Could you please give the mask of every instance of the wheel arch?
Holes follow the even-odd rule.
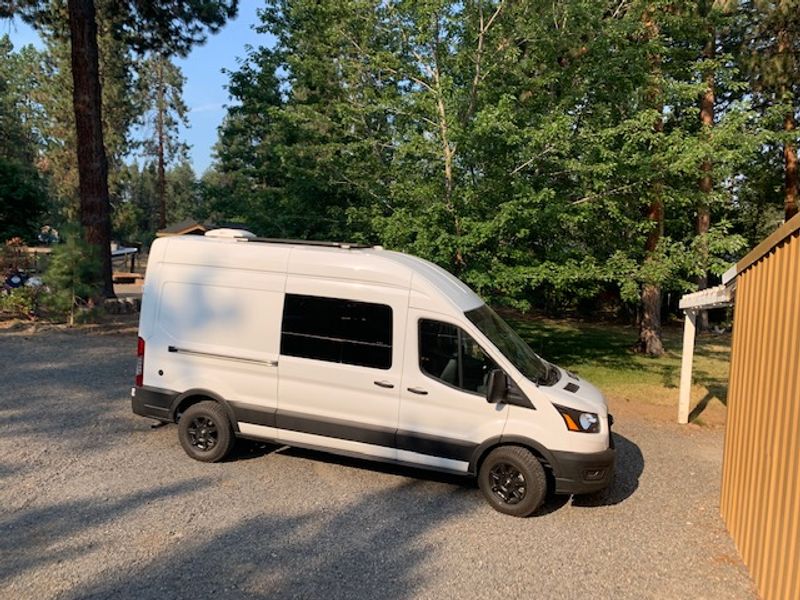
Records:
[[[215,402],[222,406],[235,433],[239,433],[238,423],[231,405],[221,396],[210,390],[199,388],[194,388],[181,393],[176,396],[172,403],[170,414],[173,421],[177,423],[179,415],[193,405],[201,402],[210,400]]]
[[[499,447],[506,446],[520,446],[525,448],[531,452],[542,462],[546,472],[549,471],[554,474],[554,470],[556,466],[552,453],[540,443],[524,436],[511,436],[495,436],[485,441],[475,449],[470,460],[468,470],[470,474],[477,475],[482,462],[491,451]]]

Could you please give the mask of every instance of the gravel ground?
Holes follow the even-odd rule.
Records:
[[[469,481],[411,470],[381,466],[309,452],[241,442],[233,461],[210,465],[192,461],[180,450],[174,425],[152,429],[148,420],[132,415],[128,395],[134,364],[135,336],[58,332],[30,334],[0,331],[0,481],[0,598],[180,598],[194,596],[236,598],[511,598],[755,598],[753,587],[718,514],[722,432],[619,418],[616,428],[619,457],[617,480],[609,495],[592,499],[552,498],[532,519],[515,519],[492,511]]]

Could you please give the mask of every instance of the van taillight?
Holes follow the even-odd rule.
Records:
[[[135,387],[143,387],[143,370],[144,364],[145,342],[141,337],[138,337],[137,348],[137,358],[135,378]]]

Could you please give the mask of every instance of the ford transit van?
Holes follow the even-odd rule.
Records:
[[[613,476],[615,460],[610,417],[603,394],[588,382],[538,356],[491,308],[457,278],[432,263],[409,255],[361,245],[267,240],[237,230],[212,230],[204,236],[179,236],[155,240],[149,256],[140,318],[136,383],[131,392],[134,413],[178,425],[178,440],[188,455],[200,461],[221,461],[240,437],[474,476],[489,503],[500,512],[524,517],[537,510],[549,488],[559,494],[583,494],[607,488]]]

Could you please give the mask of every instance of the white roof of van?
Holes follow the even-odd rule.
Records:
[[[481,306],[484,302],[469,287],[447,271],[428,261],[408,254],[384,250],[379,247],[344,247],[311,245],[300,242],[274,242],[218,237],[174,236],[158,239],[150,250],[155,259],[162,252],[161,260],[170,263],[201,265],[249,270],[281,272],[316,277],[347,279],[409,289],[420,294],[419,302],[424,302],[426,297],[435,300],[445,297],[453,307],[462,312]]]

